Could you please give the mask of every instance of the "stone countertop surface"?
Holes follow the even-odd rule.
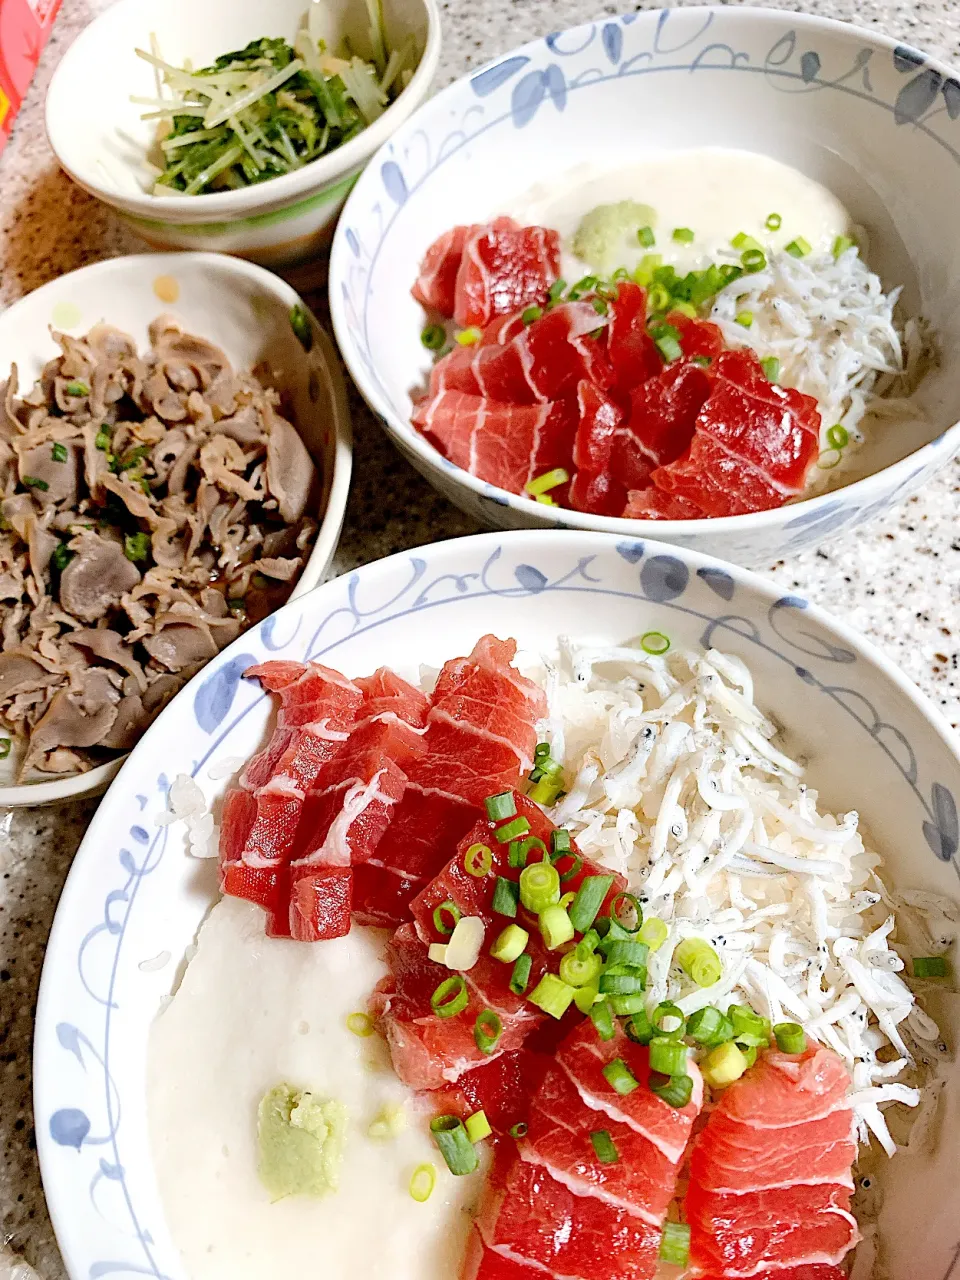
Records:
[[[960,723],[960,530],[957,523],[960,465],[958,460],[917,498],[848,540],[770,567],[769,573],[786,589],[800,591],[870,637],[938,704],[956,729]],[[0,1241],[35,1267],[43,1280],[61,1280],[65,1276],[43,1199],[36,1158],[30,1093],[32,1020],[46,939],[65,874],[97,802],[0,813]],[[61,274],[101,258],[137,251],[142,247],[111,213],[75,186],[58,170],[43,133],[43,98],[51,72],[68,44],[110,0],[66,0],[11,140],[0,161],[0,308]],[[476,531],[474,524],[432,491],[394,451],[357,395],[353,397],[356,444],[353,490],[335,568],[338,573],[403,549]],[[622,8],[594,0],[443,0],[444,52],[437,84],[442,85],[517,43]],[[960,12],[946,0],[815,0],[804,7],[817,14],[856,22],[960,64]]]

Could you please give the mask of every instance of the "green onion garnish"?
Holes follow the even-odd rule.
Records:
[[[504,877],[497,876],[492,903],[492,912],[511,918],[515,918],[517,914],[520,894],[519,884]]]
[[[430,1163],[425,1163],[418,1166],[412,1174],[409,1185],[409,1194],[417,1203],[424,1203],[429,1199],[434,1189],[436,1181],[436,1170],[434,1165]]]
[[[655,344],[664,360],[669,363],[681,358],[683,353],[679,340],[679,332],[674,326],[667,324],[660,324],[651,329],[650,332]]]
[[[516,806],[513,792],[509,790],[485,798],[484,804],[488,819],[492,822],[498,822],[516,815]]]
[[[90,395],[90,388],[85,382],[78,380],[67,383],[64,389],[66,395],[73,397],[82,397]]]
[[[562,297],[567,287],[567,283],[564,279],[560,278],[553,283],[548,292],[548,297],[551,304],[557,303]]]
[[[522,953],[515,963],[509,984],[510,989],[513,994],[522,995],[526,992],[530,977],[532,966],[532,957],[527,953]]]
[[[617,1058],[608,1063],[603,1067],[602,1072],[608,1083],[619,1096],[626,1096],[639,1087],[639,1083],[622,1058]]]
[[[450,936],[461,918],[461,912],[454,902],[448,900],[434,909],[433,918],[434,929],[443,936]]]
[[[466,983],[462,976],[456,975],[443,981],[434,991],[430,1000],[432,1010],[438,1017],[445,1018],[455,1016],[465,1010],[470,1000]]]
[[[615,1030],[610,1003],[605,998],[593,1003],[589,1011],[589,1016],[601,1041],[607,1042],[613,1039],[615,1035]]]
[[[752,311],[746,310],[737,314],[735,318],[735,322],[745,328],[749,328],[752,326],[754,317]]]
[[[663,921],[656,917],[647,917],[636,935],[636,941],[645,943],[651,952],[655,952],[666,940],[669,935],[669,928]]]
[[[808,255],[811,251],[811,245],[802,236],[798,236],[785,246],[785,251],[796,258],[800,258]]]
[[[761,366],[766,377],[772,383],[777,383],[780,376],[780,362],[778,358],[774,357],[768,357],[761,360]]]
[[[672,304],[672,310],[691,319],[696,319],[698,315],[697,308],[691,303],[681,300],[674,300]]]
[[[599,1130],[590,1133],[590,1139],[597,1157],[601,1164],[614,1164],[618,1162],[620,1157],[617,1149],[608,1130]]]
[[[492,1128],[484,1111],[480,1110],[467,1117],[465,1124],[467,1135],[471,1142],[475,1144],[492,1135]]]
[[[545,861],[549,860],[549,855],[546,845],[540,838],[530,836],[520,840],[512,841],[509,846],[508,861],[510,867],[523,869],[527,864],[528,856],[533,849],[541,854],[540,860]]]
[[[95,448],[101,451],[108,451],[111,443],[111,437],[109,433],[106,429],[102,429],[95,435]]]
[[[690,1241],[690,1226],[685,1223],[668,1221],[664,1223],[659,1252],[659,1256],[662,1261],[679,1266],[684,1267],[688,1264]]]
[[[748,274],[756,273],[764,269],[767,264],[766,254],[760,249],[755,249],[751,248],[744,251],[741,256],[741,262],[744,269]]]
[[[632,973],[621,973],[611,974],[605,970],[599,981],[599,992],[610,997],[635,995],[644,991],[646,987],[646,968]]]
[[[432,351],[438,351],[443,347],[446,340],[446,334],[443,326],[436,324],[431,324],[424,328],[421,334],[421,341],[424,347]]]
[[[49,490],[49,484],[42,479],[28,476],[24,476],[21,481],[25,486],[37,489],[44,492]]]
[[[852,238],[842,235],[838,235],[833,243],[832,252],[833,257],[837,259],[844,253],[855,246],[855,242]]]
[[[528,1125],[524,1122],[518,1122],[509,1129],[510,1136],[516,1139],[521,1139],[526,1136],[528,1129]]]
[[[598,277],[594,275],[587,275],[573,285],[569,292],[569,299],[574,301],[577,300],[587,293],[594,289],[598,282]]]
[[[584,879],[578,889],[574,900],[569,910],[569,917],[576,931],[584,933],[592,926],[607,895],[614,882],[614,876],[589,876]]]
[[[486,1007],[477,1017],[474,1026],[474,1038],[477,1046],[483,1054],[488,1055],[492,1054],[502,1034],[502,1023],[498,1013]]]
[[[538,921],[541,935],[548,950],[555,950],[573,939],[575,931],[568,914],[564,907],[558,904],[548,906],[540,912]],[[523,891],[521,886],[521,896]]]
[[[563,468],[555,468],[526,483],[524,487],[526,492],[532,496],[538,496],[569,481],[570,477],[569,473]]]
[[[806,1036],[801,1026],[791,1022],[784,1022],[774,1025],[773,1030],[779,1051],[788,1054],[802,1054],[806,1048]]]
[[[697,1043],[707,1046],[714,1046],[733,1038],[733,1025],[720,1010],[712,1006],[707,1006],[692,1013],[687,1021],[686,1033]]]
[[[682,1108],[688,1104],[692,1095],[693,1081],[689,1074],[669,1075],[652,1071],[649,1078],[649,1086],[652,1092],[673,1108]]]
[[[609,308],[608,302],[602,297],[598,296],[595,296],[590,300],[595,311],[600,315],[607,315]]]
[[[684,227],[674,228],[672,234],[672,238],[675,243],[690,244],[695,240],[695,234],[692,229]]]
[[[499,935],[491,949],[490,955],[503,963],[513,963],[524,951],[529,940],[529,933],[518,925],[509,925]]]
[[[655,243],[655,234],[651,226],[644,226],[639,229],[637,233],[637,239],[640,245],[645,248],[651,248]]]
[[[680,942],[674,954],[678,964],[698,987],[708,987],[714,985],[722,975],[722,965],[716,950],[704,940],[699,938],[687,938]]]
[[[685,1027],[685,1018],[681,1009],[674,1003],[670,1001],[664,1001],[657,1005],[651,1018],[651,1022],[657,1035],[679,1040],[683,1038]]]
[[[563,791],[563,785],[562,780],[543,778],[534,784],[527,793],[529,799],[535,803],[549,809],[556,803]],[[556,505],[551,498],[541,495],[536,498],[536,502],[548,505]]]
[[[576,949],[563,956],[561,960],[559,970],[561,978],[571,986],[579,988],[594,984],[599,977],[603,966],[602,958],[594,953],[582,958]]]
[[[628,995],[612,995],[608,997],[611,1009],[618,1017],[626,1017],[634,1015],[645,1008],[645,995],[641,992]]]
[[[482,336],[482,332],[479,328],[473,327],[469,327],[456,333],[455,340],[459,345],[464,346],[474,345],[479,341]]]
[[[849,442],[849,434],[845,428],[840,424],[835,424],[829,428],[826,434],[827,441],[833,449],[842,450]]]
[[[625,1032],[630,1040],[641,1045],[647,1045],[657,1034],[643,1008],[633,1014],[624,1025]]]
[[[526,867],[521,871],[519,882],[521,902],[526,909],[538,915],[549,906],[559,902],[560,894],[560,876],[555,867],[549,862],[539,862]]]
[[[912,963],[914,978],[944,978],[948,976],[948,965],[944,956],[934,956],[932,957],[914,957]]]
[[[8,758],[12,749],[12,742],[10,738],[0,738],[0,760]]]
[[[670,639],[660,631],[650,631],[641,635],[640,646],[646,653],[653,655],[662,655],[669,650],[671,643]]]
[[[765,1046],[769,1043],[771,1028],[768,1020],[756,1014],[749,1006],[733,1004],[727,1008],[727,1016],[733,1027],[733,1039],[742,1045],[753,1046]]]
[[[642,908],[638,899],[634,894],[627,892],[621,892],[615,898],[611,906],[611,920],[632,935],[637,930],[641,927],[643,920]]]
[[[69,550],[66,543],[61,541],[53,551],[50,562],[53,569],[61,574],[68,564],[74,557],[75,553]]]
[[[731,243],[732,247],[738,251],[753,250],[762,250],[762,247],[756,239],[744,232],[740,232],[732,238]]]
[[[747,1058],[734,1042],[729,1041],[714,1048],[700,1063],[701,1071],[706,1082],[713,1088],[725,1087],[741,1077],[750,1065]]]
[[[430,1125],[431,1133],[451,1173],[458,1177],[475,1172],[479,1166],[479,1156],[469,1139],[463,1122],[455,1115],[445,1115],[434,1118]]]
[[[151,546],[150,535],[144,532],[139,532],[135,534],[127,535],[124,539],[124,553],[127,559],[134,563],[145,561],[149,554]]]
[[[551,848],[550,855],[553,862],[559,857],[572,852],[572,839],[571,834],[566,828],[557,828],[551,834]]]
[[[560,878],[562,883],[576,876],[583,870],[583,857],[572,850],[561,852],[554,860],[554,866],[563,861],[569,861],[569,865],[565,869],[560,871]],[[571,895],[571,904],[575,895]]]
[[[637,968],[646,967],[649,953],[649,949],[643,942],[605,939],[600,945],[609,966],[631,966]]]
[[[648,312],[652,315],[666,312],[671,305],[671,296],[668,290],[663,286],[656,284],[649,289],[647,301]]]
[[[67,461],[68,457],[68,451],[65,445],[60,442],[54,442],[51,451],[53,460],[59,463],[63,463]]]
[[[542,317],[543,313],[543,308],[537,305],[533,305],[525,309],[521,315],[521,322],[526,326],[528,326],[538,319]]]
[[[595,982],[586,986],[575,988],[574,1002],[578,1010],[583,1014],[588,1015],[596,1002],[601,999],[598,986]]]
[[[464,870],[473,878],[483,878],[487,876],[492,868],[493,857],[491,849],[483,843],[475,843],[469,847],[464,856]]]
[[[497,829],[494,834],[498,842],[502,844],[507,844],[527,834],[530,829],[529,821],[524,817],[518,816]]]
[[[649,1060],[651,1070],[669,1076],[677,1076],[686,1074],[686,1069],[688,1050],[684,1042],[661,1036],[655,1036],[649,1042]]]
[[[782,216],[778,213],[775,212],[768,215],[765,221],[765,227],[771,231],[776,231],[780,229],[782,224]]]
[[[367,1038],[373,1035],[375,1030],[374,1023],[370,1016],[366,1013],[358,1011],[350,1014],[346,1019],[346,1025],[352,1034],[360,1038]]]
[[[573,1000],[575,989],[564,982],[555,974],[545,973],[529,997],[530,1002],[557,1020],[563,1017]]]
[[[662,266],[662,254],[646,254],[641,257],[640,261],[633,274],[633,278],[635,282],[645,287],[649,286],[653,282],[654,272]]]

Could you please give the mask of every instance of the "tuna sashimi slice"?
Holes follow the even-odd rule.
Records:
[[[660,1230],[635,1215],[612,1206],[595,1197],[575,1195],[541,1167],[514,1158],[504,1175],[493,1176],[476,1220],[480,1242],[464,1271],[465,1280],[517,1277],[528,1280],[523,1263],[533,1264],[532,1276],[551,1276],[559,1280],[651,1280],[657,1271]]]
[[[280,907],[268,918],[267,935],[273,937],[288,937],[305,942],[316,942],[345,936],[350,930],[352,902],[353,870],[345,866],[312,866],[300,867],[299,873],[287,879],[284,896],[287,904],[286,918]]]
[[[674,327],[678,333],[678,339],[685,361],[698,360],[714,362],[724,349],[723,337],[720,328],[711,322],[687,316],[680,312],[672,311],[666,316],[666,323]]]
[[[607,333],[607,353],[613,372],[614,384],[619,392],[628,393],[648,379],[657,376],[663,367],[662,359],[647,329],[647,299],[645,290],[633,282],[625,281],[617,285],[617,296],[609,304],[610,323]]]
[[[821,1263],[802,1263],[796,1266],[769,1268],[763,1267],[752,1276],[749,1280],[847,1280],[847,1271],[839,1267]],[[725,1272],[697,1272],[697,1280],[729,1280]]]
[[[452,350],[438,360],[431,371],[429,395],[434,396],[442,390],[460,390],[473,394],[480,394],[480,386],[473,369],[478,352],[485,347],[504,347],[526,328],[522,320],[523,310],[509,315],[497,317],[481,330],[476,342],[467,344],[456,343]]]
[[[414,728],[422,728],[425,724],[431,700],[420,690],[386,667],[381,667],[370,676],[357,678],[354,682],[363,694],[361,721],[389,715]]]
[[[566,1072],[551,1066],[531,1102],[527,1135],[520,1145],[522,1159],[544,1166],[555,1179],[578,1195],[594,1195],[612,1206],[637,1215],[658,1228],[676,1189],[677,1165],[640,1133],[626,1124],[601,1116],[586,1104]],[[593,1146],[590,1133],[607,1130],[620,1158],[614,1163],[601,1163]]]
[[[623,448],[613,463],[615,473],[627,490],[640,489],[646,484],[653,468],[666,465],[680,457],[690,445],[698,417],[711,391],[712,379],[706,370],[696,365],[676,362],[655,378],[649,379],[632,393],[627,439],[634,444],[633,452]]]
[[[720,1104],[714,1113],[755,1128],[773,1130],[822,1118],[839,1109],[848,1109],[847,1093],[850,1087],[850,1075],[838,1054],[811,1041],[806,1052],[800,1056],[783,1054],[774,1050],[765,1053],[760,1064],[724,1093]]]
[[[533,304],[545,304],[550,287],[558,276],[560,260],[560,238],[557,232],[541,227],[521,227],[510,218],[501,217],[484,227],[473,228],[465,241],[456,281],[454,317],[462,327],[485,326],[493,318]]]
[[[539,1087],[550,1062],[548,1057],[523,1048],[503,1054],[491,1061],[461,1074],[456,1083],[429,1095],[436,1114],[455,1114],[464,1119],[478,1111],[483,1110],[495,1134],[505,1136],[515,1125],[528,1122],[531,1098]]]
[[[601,1042],[590,1020],[583,1020],[559,1046],[556,1053],[557,1062],[574,1084],[586,1105],[598,1113],[598,1128],[606,1127],[601,1117],[626,1125],[655,1146],[674,1164],[679,1161],[687,1145],[693,1123],[701,1108],[703,1097],[703,1082],[696,1065],[691,1062],[688,1068],[695,1084],[690,1103],[681,1108],[672,1108],[649,1089],[649,1064],[646,1050],[629,1040],[618,1023],[613,1040]],[[626,1095],[618,1094],[603,1075],[603,1067],[617,1058],[624,1060],[640,1086]]]
[[[612,459],[619,440],[624,432],[624,411],[617,402],[589,381],[582,380],[577,387],[578,423],[573,452],[573,462],[577,469],[569,491],[569,503],[575,509],[594,514],[614,516],[620,514],[625,500],[626,486],[611,474]]]
[[[651,486],[643,490],[629,492],[627,504],[622,513],[624,518],[635,519],[666,520],[683,520],[704,518],[704,513],[702,509],[689,500]]]
[[[852,1110],[840,1108],[819,1119],[774,1129],[745,1126],[722,1112],[713,1116],[709,1136],[699,1157],[698,1176],[702,1184],[712,1190],[739,1192],[772,1188],[799,1182],[829,1182],[852,1189],[851,1166],[856,1154]]]
[[[469,236],[479,229],[476,225],[458,225],[439,237],[427,250],[420,268],[420,273],[411,291],[414,298],[426,307],[434,309],[447,318],[453,317],[456,298],[456,283],[465,244]]]

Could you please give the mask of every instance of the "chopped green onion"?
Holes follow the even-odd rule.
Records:
[[[774,1025],[773,1030],[779,1051],[788,1054],[802,1054],[806,1048],[806,1036],[801,1026],[791,1022],[784,1022]]]
[[[446,936],[451,935],[462,917],[459,909],[453,902],[448,900],[436,907],[432,915],[434,927],[439,934]]]
[[[622,1058],[617,1058],[603,1066],[602,1073],[609,1084],[619,1096],[626,1096],[639,1087],[639,1083]]]
[[[935,956],[931,957],[914,957],[912,964],[914,978],[944,978],[948,976],[949,971],[946,958],[942,956]]]
[[[12,742],[10,738],[0,738],[0,759],[5,759],[9,757],[12,749]]]
[[[483,843],[475,843],[469,847],[464,856],[464,869],[472,878],[485,878],[492,869],[493,857],[491,849]]]
[[[678,1266],[684,1267],[688,1264],[691,1230],[689,1224],[668,1221],[664,1223],[659,1252],[659,1256],[662,1261]]]
[[[562,957],[559,969],[561,978],[571,986],[579,988],[596,983],[604,964],[600,956],[592,954],[585,958],[580,957],[575,949]]]
[[[594,1004],[600,999],[598,983],[592,983],[575,989],[574,1003],[579,1011],[583,1014],[589,1014]],[[562,964],[561,966],[561,977],[562,975]]]
[[[686,1034],[698,1043],[707,1046],[714,1046],[733,1038],[733,1025],[720,1010],[713,1006],[707,1006],[692,1013],[687,1021]]]
[[[749,274],[756,273],[763,270],[767,264],[766,256],[762,250],[750,248],[744,251],[741,256],[741,263],[745,271]]]
[[[621,892],[615,898],[611,906],[611,920],[632,934],[641,927],[643,920],[642,908],[637,897],[629,892]],[[625,904],[627,915],[625,920],[621,903]]]
[[[431,324],[424,328],[421,334],[421,341],[423,346],[429,350],[434,351],[439,351],[443,346],[446,340],[446,336],[445,329],[440,324]]]
[[[521,322],[526,326],[528,326],[538,319],[542,317],[543,313],[543,308],[537,305],[533,305],[525,309],[521,315]]]
[[[777,383],[780,376],[780,362],[778,358],[772,357],[761,359],[761,364],[764,374],[771,383]]]
[[[571,834],[568,829],[558,828],[551,833],[551,839],[550,856],[552,861],[556,861],[562,855],[571,853],[573,848]]]
[[[612,1011],[618,1016],[625,1017],[634,1015],[645,1008],[645,997],[643,993],[638,992],[633,994],[623,995],[612,995],[608,997]]]
[[[522,953],[515,963],[509,984],[512,994],[521,995],[525,994],[529,981],[532,968],[532,958],[529,953]]]
[[[412,1174],[409,1185],[409,1194],[417,1203],[424,1203],[429,1199],[434,1189],[436,1181],[436,1170],[434,1165],[430,1163],[425,1163],[418,1166]]]
[[[650,330],[651,335],[658,350],[665,361],[669,363],[681,358],[683,353],[679,340],[679,332],[674,326],[667,324],[660,324]]]
[[[51,556],[51,565],[54,570],[59,573],[63,572],[67,565],[74,557],[75,553],[69,550],[66,543],[61,541],[54,550]]]
[[[562,780],[544,778],[534,784],[528,791],[528,796],[533,802],[546,808],[552,807],[558,800],[563,790]],[[539,495],[535,501],[554,506],[553,500]]]
[[[681,1009],[674,1003],[670,1001],[664,1001],[657,1005],[651,1018],[651,1022],[657,1034],[678,1040],[683,1037],[685,1028],[685,1018]],[[678,1024],[672,1027],[665,1025],[667,1021]]]
[[[103,429],[95,435],[95,448],[103,452],[109,450],[111,441],[111,437],[107,430]]]
[[[601,940],[599,932],[592,927],[587,929],[580,941],[578,942],[576,950],[579,957],[584,958],[596,951]],[[572,916],[572,906],[571,908],[571,918]]]
[[[706,1082],[713,1088],[725,1087],[740,1078],[748,1068],[749,1064],[744,1054],[735,1043],[729,1041],[714,1048],[700,1063],[701,1071]]]
[[[467,1117],[465,1124],[466,1133],[471,1142],[475,1144],[492,1135],[492,1129],[484,1111],[480,1110]]]
[[[696,319],[698,315],[696,307],[691,303],[682,300],[678,301],[674,300],[671,310],[679,313],[691,319]]]
[[[608,302],[603,298],[599,296],[595,296],[590,300],[595,311],[600,315],[607,315],[609,308]]]
[[[796,258],[800,258],[809,255],[811,251],[811,245],[802,236],[798,236],[785,246],[785,251]]]
[[[538,914],[549,906],[559,902],[560,894],[560,877],[555,867],[549,862],[539,862],[526,867],[521,871],[519,882],[521,902],[526,909]]]
[[[619,287],[614,283],[609,283],[601,281],[596,287],[596,295],[602,299],[609,301],[616,301],[619,296]]]
[[[63,463],[67,461],[69,455],[66,446],[60,442],[54,442],[51,451],[53,460],[59,463]]]
[[[630,1040],[641,1045],[647,1045],[657,1034],[644,1009],[640,1009],[631,1016],[625,1024],[625,1032]]]
[[[686,1074],[688,1048],[683,1042],[662,1036],[655,1036],[649,1042],[649,1061],[651,1070],[668,1076],[677,1076]]]
[[[735,322],[746,329],[752,326],[754,317],[752,311],[744,310],[736,315]]]
[[[673,1108],[682,1108],[688,1104],[692,1095],[693,1081],[690,1075],[684,1073],[672,1076],[652,1071],[649,1078],[649,1086],[652,1092]]]
[[[730,263],[724,263],[719,267],[719,271],[724,287],[743,275],[743,270],[740,266]]]
[[[49,484],[42,479],[28,476],[24,476],[21,481],[25,486],[37,489],[44,492],[49,490]]]
[[[586,933],[592,925],[614,881],[614,876],[587,876],[581,883],[569,911],[569,917],[576,931]]]
[[[502,1034],[503,1027],[499,1015],[493,1010],[486,1008],[477,1016],[474,1026],[474,1038],[477,1046],[483,1054],[488,1055],[492,1054]]]
[[[511,842],[508,851],[508,863],[511,868],[524,868],[527,864],[529,852],[536,849],[542,852],[541,861],[547,861],[550,856],[544,841],[537,837],[530,836],[523,839]]]
[[[133,562],[141,562],[146,560],[149,554],[151,545],[150,535],[142,531],[132,535],[127,535],[124,540],[124,553],[127,559]]]
[[[776,231],[780,229],[782,224],[782,216],[778,213],[775,212],[768,215],[765,221],[765,227],[771,231]]]
[[[595,921],[595,928],[601,938],[601,949],[605,949],[615,941],[634,941],[636,937],[636,932],[627,929],[609,916],[602,916]]]
[[[616,1034],[612,1016],[610,1003],[605,998],[594,1002],[589,1010],[589,1016],[601,1041],[607,1042],[613,1039]]]
[[[520,896],[519,884],[504,877],[497,876],[492,903],[492,912],[511,918],[516,918]]]
[[[670,639],[660,631],[648,631],[641,636],[640,647],[647,653],[653,655],[661,655],[667,652],[671,645]]]
[[[516,815],[516,807],[514,794],[510,789],[490,796],[485,799],[484,803],[488,819],[492,822],[498,822]]]
[[[521,1139],[526,1136],[528,1129],[528,1125],[524,1122],[518,1122],[509,1129],[510,1136],[516,1139]]]
[[[588,275],[583,277],[570,288],[569,295],[569,299],[573,301],[577,300],[587,293],[594,289],[598,282],[598,277],[594,275]]]
[[[608,1130],[600,1130],[590,1132],[590,1139],[597,1157],[601,1164],[616,1164],[620,1159],[618,1151]]]
[[[684,227],[674,228],[672,235],[673,242],[685,244],[691,244],[695,239],[695,234],[692,229]]]
[[[503,963],[513,963],[524,951],[529,940],[529,933],[518,925],[509,925],[497,938],[490,953],[494,958]]]
[[[835,424],[829,428],[826,434],[827,441],[833,449],[842,450],[849,442],[849,434],[845,428],[839,424]]]
[[[669,291],[664,287],[660,285],[653,285],[649,290],[647,300],[648,312],[652,315],[664,312],[671,306],[671,297]]]
[[[842,451],[835,449],[831,449],[822,452],[818,455],[817,464],[818,469],[829,470],[837,467],[842,459]]]
[[[565,908],[558,903],[548,906],[540,912],[538,921],[541,935],[548,950],[553,951],[573,939],[575,931]],[[521,896],[523,891],[521,887]]]
[[[469,996],[466,983],[462,976],[456,975],[445,980],[434,990],[430,1001],[432,1010],[438,1017],[445,1018],[455,1016],[464,1011],[469,1003]]]
[[[768,1020],[756,1014],[749,1006],[733,1004],[727,1008],[727,1016],[733,1027],[733,1039],[743,1045],[765,1046],[769,1043],[771,1027]]]
[[[548,294],[549,302],[555,304],[561,299],[567,287],[567,283],[564,279],[560,278],[551,285]]]
[[[731,243],[733,248],[740,251],[759,250],[763,248],[756,239],[744,232],[740,232],[732,238]]]
[[[855,245],[855,241],[851,238],[843,235],[838,235],[833,243],[832,252],[833,257],[837,259],[844,253]]]
[[[669,935],[669,928],[663,921],[656,917],[647,917],[636,935],[637,941],[645,943],[652,952],[658,951]]]
[[[455,340],[459,345],[464,346],[474,345],[479,341],[482,336],[482,331],[476,327],[468,327],[456,333]]]
[[[655,234],[651,226],[645,226],[638,229],[637,235],[637,239],[640,245],[645,248],[651,248],[655,243]]]
[[[538,496],[569,481],[570,477],[569,473],[563,468],[555,468],[526,483],[524,487],[526,493],[532,496]]]
[[[599,989],[602,994],[610,996],[628,996],[642,993],[646,988],[646,968],[632,973],[621,973],[611,974],[605,971],[599,980]]]
[[[346,1025],[352,1034],[360,1038],[368,1038],[374,1034],[374,1022],[368,1014],[363,1012],[353,1012],[346,1019]]]
[[[687,938],[679,943],[674,954],[677,962],[684,971],[698,987],[708,987],[714,985],[722,975],[722,965],[716,950],[704,940],[699,938]]]
[[[644,287],[650,286],[653,282],[654,272],[662,266],[662,254],[643,254],[633,274],[634,281]]]
[[[747,1065],[747,1069],[753,1066],[757,1059],[758,1055],[758,1048],[755,1046],[738,1046],[743,1054]]]
[[[553,859],[555,866],[565,859],[570,859],[570,865],[564,870],[559,870],[561,883],[565,882],[579,874],[583,867],[583,858],[575,851],[563,851]],[[571,904],[576,894],[571,894]]]
[[[555,974],[545,973],[529,997],[530,1002],[557,1020],[563,1017],[573,1000],[575,989],[564,982]]]
[[[470,1141],[463,1123],[459,1118],[453,1115],[444,1115],[435,1118],[430,1125],[431,1133],[451,1173],[458,1177],[477,1171],[480,1162],[478,1154]]]
[[[83,381],[78,380],[67,383],[64,389],[66,395],[73,397],[82,397],[90,395],[90,387]]]
[[[641,968],[646,966],[650,949],[641,942],[605,939],[600,945],[609,966],[629,966]]]
[[[500,844],[507,844],[514,840],[527,834],[531,828],[529,822],[524,816],[518,816],[495,830],[495,837]]]

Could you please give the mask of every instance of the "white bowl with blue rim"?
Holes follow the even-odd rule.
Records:
[[[236,369],[249,369],[266,359],[291,402],[294,423],[323,477],[319,506],[311,514],[319,525],[314,545],[292,594],[301,596],[323,580],[338,543],[346,508],[352,464],[352,430],[345,386],[333,344],[291,286],[272,273],[255,265],[220,254],[185,253],[135,255],[110,259],[64,275],[31,293],[0,314],[0,381],[5,381],[12,363],[18,366],[21,394],[31,387],[47,362],[59,354],[51,329],[79,337],[99,322],[108,322],[133,337],[142,352],[149,344],[148,327],[159,315],[172,314],[186,330],[222,346]],[[123,756],[80,774],[23,783],[15,782],[16,757],[12,754],[0,763],[0,807],[56,803],[103,791],[120,767]]]
[[[156,123],[139,118],[148,108],[131,103],[131,96],[156,97],[154,70],[134,53],[135,48],[149,49],[152,34],[163,58],[176,66],[202,66],[261,37],[283,37],[291,43],[311,0],[182,0],[118,0],[90,24],[70,47],[54,73],[46,98],[46,127],[50,144],[61,166],[80,186],[111,207],[153,248],[229,251],[269,266],[295,263],[327,250],[347,193],[370,157],[428,96],[439,58],[440,24],[437,0],[383,0],[386,30],[394,48],[413,35],[420,60],[411,81],[380,118],[343,146],[288,174],[241,189],[191,196],[154,196],[147,156],[154,140]],[[365,0],[323,0],[332,28],[365,46],[369,17]]]
[[[224,775],[259,747],[270,723],[271,699],[241,673],[262,659],[319,660],[355,676],[387,663],[408,674],[466,651],[486,632],[515,637],[528,652],[554,649],[558,634],[622,640],[651,628],[680,646],[715,646],[743,658],[755,677],[757,703],[782,724],[788,751],[807,760],[809,782],[833,811],[857,810],[883,858],[888,883],[956,897],[958,889],[960,754],[956,737],[937,711],[878,650],[823,612],[751,573],[685,549],[576,531],[514,531],[430,545],[364,566],[292,602],[225,650],[172,701],[134,750],[95,816],[67,879],[47,948],[34,1040],[35,1124],[45,1192],[70,1280],[117,1274],[189,1280],[164,1216],[151,1159],[145,1089],[148,1033],[154,1016],[179,981],[182,959],[217,892],[215,863],[188,857],[181,826],[158,826],[173,778],[189,773],[212,804],[227,786]],[[879,1173],[884,1197],[880,1222],[889,1280],[946,1280],[955,1261],[960,1203],[960,1067],[949,1061],[934,1125],[941,1137],[929,1156],[901,1153]],[[960,1044],[960,1004],[954,996],[935,1010],[948,1043]],[[390,1274],[389,1241],[384,1241],[383,1268],[363,1280],[385,1280]]]
[[[791,12],[732,7],[664,9],[602,20],[530,43],[454,84],[421,108],[374,158],[345,205],[331,255],[330,296],[337,339],[354,381],[400,451],[444,495],[479,521],[498,527],[571,527],[658,538],[751,565],[769,564],[869,521],[916,491],[960,450],[960,312],[954,303],[960,282],[960,245],[954,213],[960,204],[960,82],[947,67],[876,32]],[[541,183],[583,161],[612,169],[637,159],[638,151],[712,146],[752,149],[795,167],[832,189],[870,236],[870,265],[890,287],[902,283],[905,312],[926,316],[937,336],[941,364],[924,378],[913,399],[914,416],[872,434],[845,486],[773,511],[708,520],[642,523],[550,508],[500,489],[452,465],[410,425],[411,391],[424,383],[431,357],[420,342],[424,313],[409,294],[424,251],[442,231],[498,213],[497,195]]]

